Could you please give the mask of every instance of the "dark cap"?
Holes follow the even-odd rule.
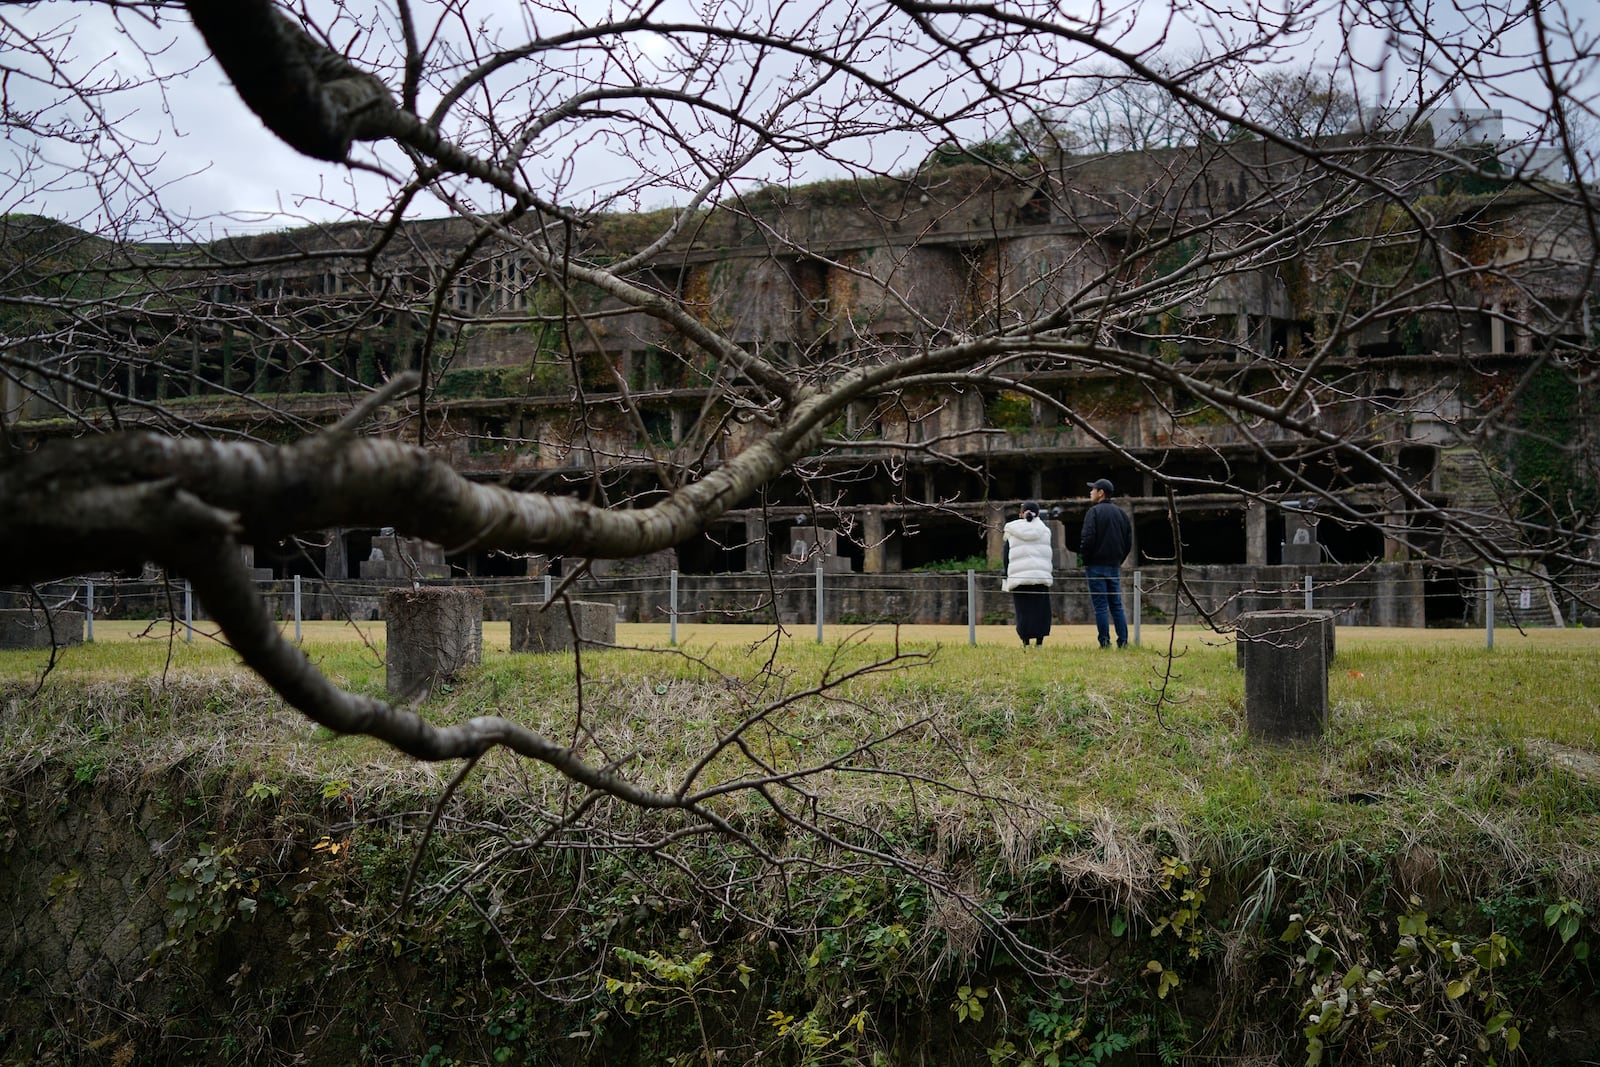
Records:
[[[1102,478],[1088,483],[1089,487],[1102,490],[1108,497],[1114,494],[1114,485],[1109,479]]]
[[[1021,508],[1022,513],[1031,512],[1038,515],[1041,511],[1039,503],[1035,501],[1028,501],[1023,504]]]

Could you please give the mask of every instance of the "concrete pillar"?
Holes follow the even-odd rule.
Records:
[[[1374,567],[1370,617],[1370,625],[1389,627],[1423,627],[1426,623],[1424,588],[1421,565],[1416,563],[1392,563]]]
[[[1385,503],[1391,508],[1384,513],[1383,534],[1383,557],[1385,562],[1401,562],[1410,559],[1410,551],[1404,539],[1407,518],[1401,501],[1392,497]]]
[[[256,566],[256,551],[255,546],[248,544],[240,545],[242,563],[251,574],[252,579],[259,582],[273,581],[274,573],[271,567],[261,568]]]
[[[768,527],[764,516],[758,514],[745,517],[746,554],[744,570],[748,572],[764,572],[767,568],[770,558],[768,543]]]
[[[986,553],[990,569],[999,569],[1002,565],[1004,541],[1004,526],[1007,519],[1007,513],[1004,505],[994,502],[989,502],[985,523]]]
[[[882,543],[883,547],[883,568],[886,573],[894,573],[901,570],[903,555],[903,522],[897,522],[893,526],[885,522],[885,537]]]
[[[327,545],[323,570],[324,576],[331,581],[342,581],[350,577],[348,554],[348,547],[345,540],[345,530],[337,528],[326,531]]]
[[[386,628],[386,689],[392,700],[426,699],[435,685],[450,679],[458,669],[481,662],[483,609],[482,590],[447,586],[391,590],[383,597]]]
[[[1054,568],[1057,572],[1073,569],[1077,562],[1076,557],[1067,549],[1066,523],[1071,521],[1070,517],[1064,520],[1048,520],[1047,524],[1051,531]]]
[[[1236,619],[1236,642],[1244,668],[1247,730],[1250,740],[1276,742],[1317,739],[1325,733],[1328,714],[1328,669],[1331,662],[1334,625],[1331,611],[1282,611],[1250,612]]]
[[[573,601],[568,605],[557,600],[541,611],[542,605],[530,603],[512,604],[510,611],[511,652],[556,652],[571,649],[580,641],[585,644],[612,645],[616,644],[616,610],[612,604]]]
[[[863,561],[863,573],[883,573],[885,569],[884,562],[884,543],[887,535],[881,507],[866,507],[862,514],[862,527],[864,544]]]
[[[1263,501],[1251,500],[1245,504],[1245,515],[1247,564],[1259,566],[1267,564],[1268,536],[1268,507]]]

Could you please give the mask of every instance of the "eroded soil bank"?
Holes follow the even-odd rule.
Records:
[[[1600,1007],[1586,945],[1594,926],[1554,870],[1548,883],[1502,884],[1475,877],[1470,857],[1437,855],[1418,836],[1383,854],[1355,847],[1253,867],[1182,851],[1168,830],[1140,843],[1102,825],[1035,827],[1026,843],[907,815],[893,839],[875,827],[870,843],[907,861],[899,869],[760,825],[768,860],[709,841],[690,869],[629,850],[626,820],[584,843],[570,841],[512,794],[497,805],[481,792],[422,840],[435,794],[357,795],[347,782],[255,778],[233,770],[197,775],[181,765],[126,778],[87,764],[45,764],[6,781],[0,904],[7,930],[0,994],[0,1059],[9,1064],[694,1063],[1030,1064],[1148,1063],[1590,1063],[1600,1054]],[[913,875],[917,861],[958,876],[945,888]]]
[[[617,648],[583,655],[581,693],[571,656],[489,655],[418,709],[438,722],[502,713],[661,794],[688,780],[709,791],[698,817],[589,795],[542,763],[492,752],[471,768],[417,765],[374,742],[317,729],[236,668],[226,649],[96,645],[47,679],[0,680],[0,1064],[617,1064],[858,1064],[876,1067],[1081,1067],[1088,1064],[1582,1064],[1600,1061],[1600,998],[1590,944],[1600,943],[1600,777],[1591,712],[1600,693],[1587,649],[1494,654],[1341,643],[1327,738],[1302,748],[1249,744],[1233,648],[1199,644],[1179,657],[1072,650],[918,649],[793,643],[774,655],[749,645],[685,655]],[[382,689],[382,659],[350,643],[307,650],[356,692]]]

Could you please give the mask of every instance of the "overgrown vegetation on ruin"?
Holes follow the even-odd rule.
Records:
[[[34,976],[10,975],[0,1053],[5,1062],[108,1062],[118,1049],[169,1056],[214,1027],[227,1036],[225,1062],[495,1063],[532,1061],[877,1063],[902,1061],[913,1047],[950,1064],[1093,1064],[1136,1053],[1179,1064],[1216,1051],[1297,1050],[1283,1062],[1424,1063],[1437,1047],[1476,1063],[1554,1062],[1595,1051],[1580,1006],[1595,994],[1600,877],[1600,687],[1583,634],[1543,635],[1491,653],[1448,638],[1398,647],[1341,636],[1327,742],[1289,750],[1248,746],[1232,647],[1189,633],[1171,671],[1155,652],[905,646],[913,656],[807,697],[818,683],[893,657],[890,644],[721,643],[714,649],[585,651],[580,703],[568,658],[494,655],[425,708],[439,723],[499,712],[626,767],[637,781],[665,790],[754,707],[779,707],[744,738],[755,759],[777,771],[834,764],[811,781],[822,833],[797,834],[747,791],[719,808],[736,835],[673,837],[677,818],[604,803],[584,810],[559,776],[493,754],[429,819],[452,771],[401,760],[374,742],[314,729],[230,666],[226,649],[151,641],[75,648],[35,695],[39,654],[6,654],[3,703],[8,871],[29,857],[54,914],[90,899],[92,868],[26,847],[59,812],[106,793],[166,812],[179,831],[153,868],[167,934],[149,964],[177,994],[165,1019],[139,1014],[132,986],[124,1004],[59,1028],[48,1017],[53,993]],[[321,667],[359,692],[381,688],[382,666],[359,642],[312,646]],[[736,771],[713,760],[704,778]]]

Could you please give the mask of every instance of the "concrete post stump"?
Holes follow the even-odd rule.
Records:
[[[570,603],[572,621],[568,617],[568,606],[556,601],[545,608],[539,603],[512,604],[510,611],[511,652],[556,652],[573,648],[576,640],[588,644],[614,645],[616,641],[616,610],[612,604],[574,601]]]
[[[1328,667],[1332,648],[1333,620],[1331,611],[1280,611],[1254,612],[1238,617],[1236,636],[1244,664],[1247,732],[1251,740],[1277,742],[1317,739],[1325,732],[1328,715]]]
[[[482,590],[447,587],[391,590],[384,596],[384,614],[386,625],[386,690],[392,699],[427,698],[435,685],[448,680],[461,668],[481,662],[483,605]]]
[[[1310,611],[1287,609],[1265,609],[1242,612],[1235,620],[1236,666],[1241,670],[1245,668],[1246,660],[1245,648],[1256,630],[1277,630],[1281,625],[1271,621],[1272,617],[1288,614],[1299,616],[1316,616],[1324,620],[1324,638],[1326,649],[1326,664],[1331,669],[1336,653],[1335,613],[1326,609],[1314,609]],[[1263,617],[1256,621],[1255,616]]]
[[[81,610],[55,610],[48,613],[39,608],[19,608],[15,609],[0,609],[0,649],[42,649],[52,647],[52,637],[56,646],[78,645],[83,641],[85,615]]]

